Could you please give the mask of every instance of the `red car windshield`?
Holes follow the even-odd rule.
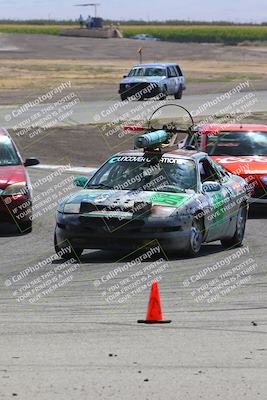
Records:
[[[13,146],[12,142],[9,137],[5,136],[1,137],[0,138],[0,166],[11,166],[18,165],[22,164],[17,153],[14,146]]]
[[[207,137],[206,152],[211,156],[251,156],[255,155],[262,156],[267,156],[267,132],[253,131],[224,131],[217,133],[208,135]]]

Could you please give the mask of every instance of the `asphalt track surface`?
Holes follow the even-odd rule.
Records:
[[[21,272],[53,255],[54,208],[46,204],[47,211],[35,219],[33,233],[26,235],[7,234],[4,230],[0,238],[1,249],[0,334],[0,399],[8,399],[14,397],[25,400],[40,399],[112,399],[187,400],[208,399],[265,400],[267,391],[266,371],[267,367],[267,340],[266,219],[266,212],[254,212],[248,222],[244,247],[241,254],[235,249],[223,250],[219,242],[203,246],[199,257],[195,259],[170,257],[160,274],[160,287],[165,317],[173,322],[167,325],[139,325],[136,320],[145,318],[149,293],[149,288],[121,303],[108,302],[105,292],[112,294],[111,285],[123,286],[123,279],[142,270],[141,278],[146,275],[152,262],[161,261],[158,254],[127,271],[119,273],[108,282],[101,282],[116,268],[136,259],[137,255],[133,254],[122,260],[125,255],[120,253],[113,254],[101,251],[87,251],[82,255],[78,266],[74,264],[71,280],[32,303],[26,298],[18,300],[26,285],[36,285],[38,279],[47,282],[47,274],[64,267],[62,260],[54,260],[52,265],[44,265],[37,271],[24,276]],[[204,284],[211,285],[214,279],[224,282],[219,276],[249,260],[255,265],[245,277],[249,279],[243,284],[212,302],[196,301],[196,295],[205,293]],[[35,199],[41,200],[48,196],[47,191],[61,182],[69,183],[70,173],[65,173],[51,182],[43,182],[49,171],[38,169],[29,169],[33,184],[39,183],[35,190]],[[203,273],[204,268],[221,265],[219,269]]]
[[[265,112],[267,109],[267,91],[254,91],[252,87],[233,94],[222,93],[199,95],[201,94],[189,95],[185,94],[182,100],[173,100],[170,95],[166,101],[155,102],[137,101],[121,102],[118,96],[114,93],[114,98],[109,100],[93,101],[84,102],[79,100],[79,96],[71,91],[67,91],[74,96],[64,102],[66,109],[62,110],[62,105],[54,107],[59,117],[55,118],[51,118],[52,123],[55,119],[55,126],[59,126],[87,124],[98,124],[111,123],[115,121],[144,120],[148,119],[157,106],[163,104],[176,104],[181,105],[189,110],[195,116],[200,117],[217,114],[222,116],[226,114],[234,113],[233,118],[235,117],[235,113],[243,115],[258,112]],[[38,126],[41,126],[45,123],[41,117],[35,117],[39,112],[42,117],[47,117],[51,115],[51,111],[48,111],[49,104],[44,102],[31,108],[26,101],[25,104],[16,105],[0,106],[0,126],[8,128],[13,128],[21,124],[30,125],[29,119]],[[169,118],[176,118],[182,116],[181,112],[177,112],[177,107],[170,107],[164,111],[164,117]],[[62,100],[67,94],[66,90],[54,100]]]

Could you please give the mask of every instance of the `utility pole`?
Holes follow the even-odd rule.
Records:
[[[141,65],[143,61],[143,50],[145,50],[141,47],[138,51],[139,55],[139,61]]]

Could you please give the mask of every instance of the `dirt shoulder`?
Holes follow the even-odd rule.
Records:
[[[0,34],[0,104],[4,105],[11,104],[23,103],[34,98],[63,81],[70,80],[73,88],[82,101],[104,100],[118,98],[118,84],[122,77],[138,60],[138,48],[144,47],[144,61],[175,61],[180,63],[188,83],[186,94],[217,93],[224,90],[225,84],[232,83],[249,79],[256,90],[267,89],[267,72],[266,68],[267,52],[261,47],[226,46],[219,44],[177,43],[159,42],[146,42],[127,39],[104,39],[61,37],[45,35]]]
[[[107,39],[87,38],[65,37],[45,35],[9,34],[0,34],[0,59],[21,59],[50,60],[55,58],[69,60],[117,60],[120,62],[124,60],[138,60],[138,49],[143,46],[145,59],[150,60],[159,61],[169,59],[178,61],[187,59],[198,60],[215,60],[219,61],[232,60],[241,60],[245,61],[257,59],[266,60],[266,52],[261,49],[266,47],[250,46],[225,46],[221,44],[211,44],[163,42],[144,41],[129,39]]]

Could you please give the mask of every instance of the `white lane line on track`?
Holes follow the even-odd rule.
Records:
[[[66,172],[72,172],[88,174],[93,174],[97,169],[98,168],[86,167],[71,167],[66,169]],[[38,164],[40,165],[33,166],[32,168],[37,169],[53,170],[57,170],[61,168],[66,168],[66,166],[60,165]]]

